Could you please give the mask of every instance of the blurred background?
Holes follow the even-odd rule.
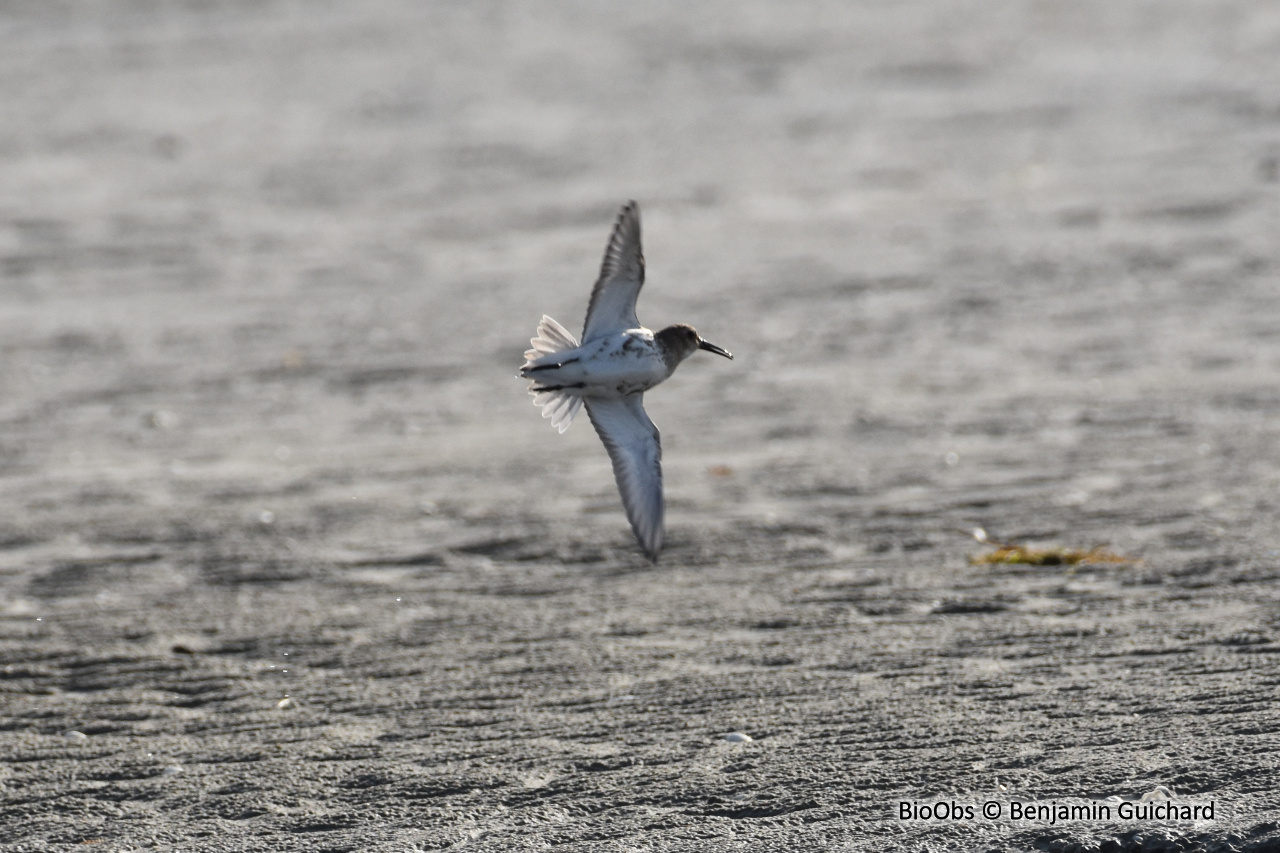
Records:
[[[740,357],[731,365],[694,360],[648,404],[664,435],[673,502],[717,499],[726,515],[809,512],[777,491],[777,478],[854,490],[932,481],[948,452],[972,466],[1042,465],[1067,493],[1090,493],[1072,477],[1101,475],[1086,458],[1052,474],[1065,448],[1080,453],[1080,411],[1107,398],[1141,407],[1143,424],[1179,415],[1230,372],[1244,395],[1273,401],[1277,178],[1280,173],[1280,11],[1266,3],[946,2],[715,5],[559,3],[12,3],[0,14],[0,347],[0,488],[9,506],[1,537],[23,550],[68,537],[149,541],[197,528],[266,527],[315,546],[377,548],[391,538],[433,547],[453,534],[442,517],[553,519],[617,507],[606,460],[589,428],[556,437],[530,406],[513,371],[543,311],[577,330],[616,207],[630,197],[642,202],[650,277],[639,312],[649,326],[688,321]],[[1207,411],[1179,448],[1217,446]],[[1011,429],[1029,439],[1020,451],[1007,448]]]
[[[364,824],[453,828],[465,813],[522,839],[528,818],[590,840],[592,819],[642,789],[673,827],[797,811],[902,837],[866,793],[1007,790],[1105,796],[1154,787],[1272,797],[1267,752],[1242,749],[1237,732],[1270,732],[1270,687],[1240,650],[1274,650],[1275,513],[1280,507],[1280,337],[1280,4],[1266,0],[868,0],[856,2],[104,2],[0,4],[0,635],[10,744],[31,759],[8,770],[0,841],[18,841],[41,809],[43,839],[89,839],[117,789],[174,844],[194,833],[312,831],[307,802],[361,803]],[[655,569],[637,554],[604,452],[584,418],[562,437],[540,419],[515,371],[543,312],[577,332],[618,205],[640,202],[649,275],[638,315],[650,327],[688,321],[736,359],[695,358],[645,400],[665,446],[669,546]],[[970,567],[975,525],[997,538],[1108,546],[1143,563],[1062,575]],[[706,746],[736,727],[792,749],[756,766]],[[624,734],[636,762],[547,785],[561,769],[595,765]],[[736,814],[747,778],[769,803]],[[60,780],[89,778],[106,785],[72,794]]]

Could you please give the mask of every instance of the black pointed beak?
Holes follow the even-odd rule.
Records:
[[[705,350],[722,356],[732,360],[733,358],[732,354],[718,346],[704,340],[699,340],[699,349]]]

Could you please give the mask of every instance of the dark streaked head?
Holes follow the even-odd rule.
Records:
[[[699,349],[705,350],[732,359],[733,357],[729,352],[701,338],[693,327],[687,324],[675,324],[662,329],[655,334],[655,340],[661,349],[669,371],[674,371],[676,366]]]

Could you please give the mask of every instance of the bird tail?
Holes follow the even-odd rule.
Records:
[[[533,403],[541,408],[543,417],[550,418],[553,426],[562,434],[566,431],[582,404],[582,398],[565,387],[545,387],[536,381],[530,385],[529,390],[534,397]],[[522,375],[527,375],[527,371],[540,366],[538,362],[551,354],[575,349],[580,345],[575,337],[553,318],[543,314],[535,337],[531,339],[531,349],[525,352],[526,363],[521,367]]]
[[[530,393],[534,395],[533,404],[542,408],[543,417],[550,418],[553,427],[563,434],[570,426],[573,418],[582,406],[582,397],[565,389],[539,389],[535,382],[530,388]]]
[[[542,357],[549,354],[578,348],[579,344],[575,337],[555,320],[549,316],[543,315],[535,337],[531,339],[532,348],[525,352],[526,363],[522,366],[522,370],[534,366],[535,362]]]

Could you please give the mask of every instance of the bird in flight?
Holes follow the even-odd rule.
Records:
[[[534,403],[562,434],[583,405],[608,452],[627,516],[642,551],[655,563],[662,548],[664,508],[659,432],[643,409],[643,393],[669,378],[681,362],[700,349],[732,359],[731,353],[702,339],[692,325],[675,324],[654,332],[640,325],[635,305],[645,277],[638,204],[632,201],[622,207],[605,252],[599,276],[591,294],[581,343],[553,318],[543,315],[519,376],[532,380],[529,388]]]

